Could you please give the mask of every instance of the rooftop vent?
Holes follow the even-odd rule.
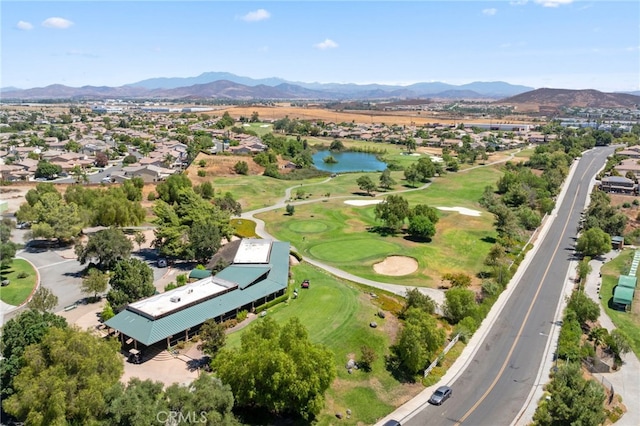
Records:
[[[170,301],[176,303],[181,301],[181,298],[177,296],[174,296],[170,298]]]

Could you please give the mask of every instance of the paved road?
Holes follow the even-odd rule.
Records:
[[[416,415],[402,423],[409,426],[428,425],[508,425],[515,419],[527,400],[532,388],[538,385],[537,380],[540,364],[545,355],[549,338],[561,313],[557,310],[572,258],[577,224],[586,199],[591,188],[589,184],[593,175],[603,166],[607,156],[613,152],[613,148],[599,148],[586,153],[578,164],[568,185],[566,194],[557,211],[557,215],[544,239],[538,242],[538,249],[506,304],[464,371],[453,381],[454,396],[442,406],[435,407],[424,404]],[[547,381],[544,375],[541,381]]]

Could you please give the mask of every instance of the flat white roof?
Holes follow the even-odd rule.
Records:
[[[204,299],[208,299],[238,284],[215,277],[208,277],[192,283],[187,284],[183,286],[130,304],[128,308],[153,317],[157,317],[182,308]]]
[[[233,261],[234,264],[265,264],[269,262],[269,258],[272,242],[271,240],[257,239],[243,239],[239,246]]]

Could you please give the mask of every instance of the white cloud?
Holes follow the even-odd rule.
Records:
[[[339,47],[337,43],[330,39],[326,39],[322,42],[318,43],[313,46],[316,48],[322,50],[330,49]]]
[[[70,27],[74,24],[72,21],[63,18],[57,17],[51,17],[42,22],[42,26],[43,26],[47,28],[60,29],[66,29]]]
[[[18,29],[23,30],[29,30],[33,29],[33,25],[29,22],[23,21],[19,21],[16,26]]]
[[[515,6],[519,6],[524,5],[528,3],[528,0],[512,0],[514,1],[510,1],[510,5]]]
[[[241,17],[241,19],[247,22],[255,22],[265,20],[270,18],[271,16],[270,14],[267,10],[263,9],[257,9],[259,10],[252,11]]]
[[[544,7],[552,7],[554,8],[563,5],[571,4],[574,0],[534,0],[535,3],[540,4]]]
[[[487,16],[493,16],[497,13],[497,9],[493,8],[482,9],[482,13]]]
[[[93,58],[98,57],[97,55],[93,53],[75,49],[71,49],[66,52],[66,55],[69,56],[91,57]]]

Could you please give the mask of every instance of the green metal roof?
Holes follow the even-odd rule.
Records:
[[[617,304],[631,305],[634,297],[634,289],[626,287],[616,286],[613,297],[613,302]]]
[[[625,275],[621,275],[619,278],[618,283],[617,282],[618,287],[624,287],[628,288],[635,289],[637,284],[637,277]]]
[[[189,278],[197,279],[201,279],[206,278],[212,275],[212,273],[210,270],[202,269],[198,269],[196,268],[191,271],[189,275]]]
[[[267,265],[231,265],[218,273],[216,276],[221,278],[238,284],[239,288],[244,289],[265,276],[271,269],[271,267]]]
[[[117,330],[147,346],[183,332],[187,329],[198,325],[209,319],[218,317],[243,306],[259,300],[287,287],[288,281],[290,244],[286,242],[273,242],[270,257],[270,263],[266,265],[232,265],[233,270],[227,274],[239,279],[247,285],[230,292],[176,312],[156,320],[152,320],[134,312],[125,309],[104,323],[110,327]],[[227,268],[216,275],[228,280],[238,282],[222,275]],[[262,280],[255,280],[266,273]],[[244,269],[245,275],[241,274]]]

